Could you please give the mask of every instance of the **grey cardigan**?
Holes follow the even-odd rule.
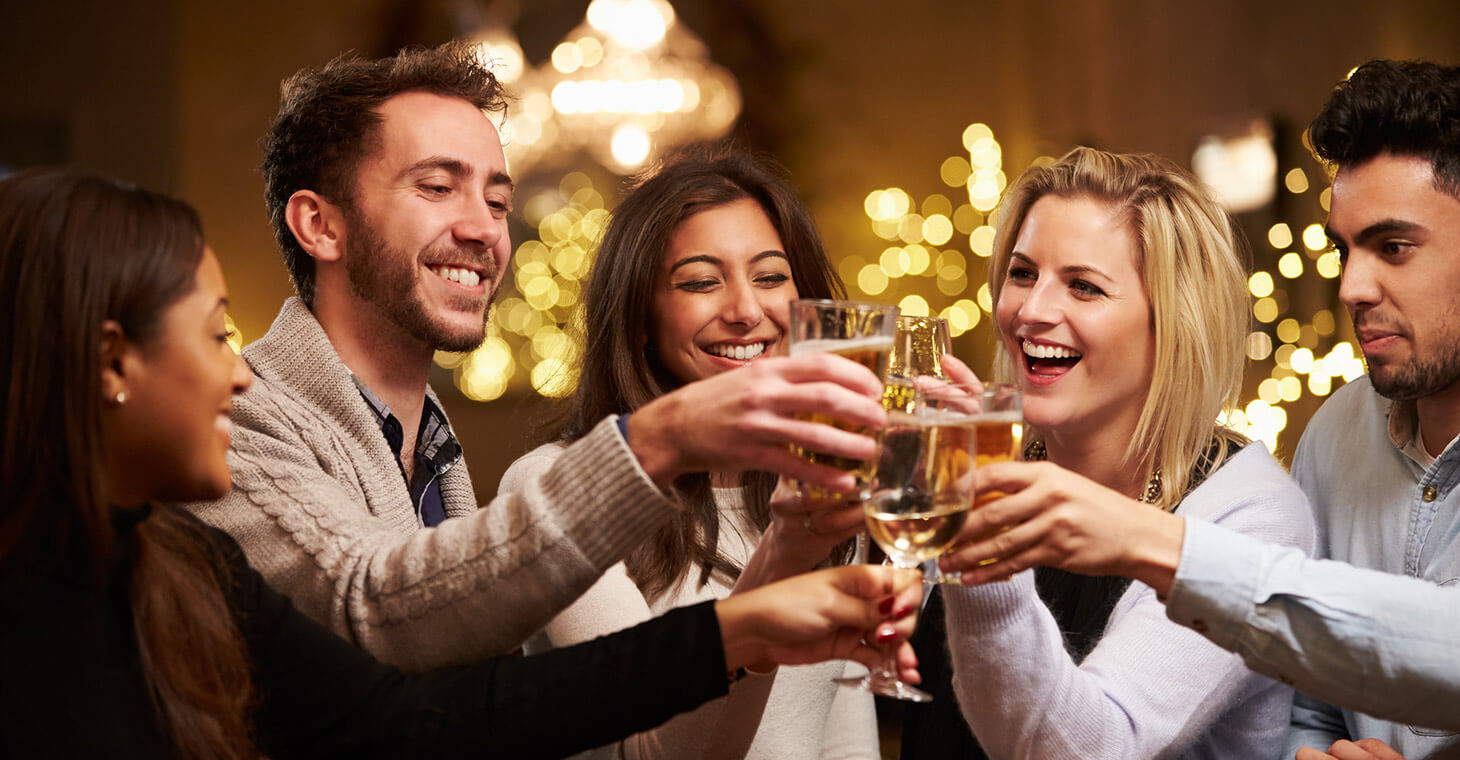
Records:
[[[388,663],[415,669],[473,661],[513,650],[581,594],[606,570],[647,538],[677,507],[646,477],[610,417],[565,452],[555,465],[520,489],[479,508],[463,462],[443,474],[440,487],[449,519],[436,528],[419,527],[403,478],[375,418],[317,320],[298,298],[289,298],[268,333],[242,352],[257,378],[249,391],[235,400],[230,465],[234,482],[230,493],[218,501],[188,505],[199,517],[231,534],[243,547],[252,566],[305,613]]]

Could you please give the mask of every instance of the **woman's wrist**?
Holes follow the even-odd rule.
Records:
[[[773,583],[811,570],[814,566],[786,552],[781,534],[785,523],[778,518],[772,520],[765,530],[737,580],[732,592],[741,592]]]
[[[761,646],[754,635],[755,626],[751,611],[744,602],[744,598],[733,595],[713,603],[719,625],[726,670],[731,673],[754,666],[763,670],[766,666]]]

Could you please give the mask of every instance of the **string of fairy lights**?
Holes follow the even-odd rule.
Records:
[[[915,205],[911,194],[899,187],[872,190],[865,198],[864,211],[876,236],[890,243],[873,262],[856,255],[845,256],[837,267],[847,284],[869,298],[885,297],[889,290],[911,290],[897,302],[903,313],[916,316],[938,315],[947,319],[954,338],[972,329],[993,306],[985,277],[972,300],[966,296],[970,288],[968,254],[950,244],[956,235],[968,241],[968,250],[976,257],[988,258],[992,253],[994,230],[988,219],[1008,181],[1002,169],[1002,149],[988,126],[977,122],[964,129],[961,142],[968,155],[952,155],[943,161],[938,174],[947,187],[967,191],[953,200],[943,193],[933,193]]]

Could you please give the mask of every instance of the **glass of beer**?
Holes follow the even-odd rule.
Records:
[[[922,562],[936,557],[948,547],[961,530],[972,502],[976,461],[976,421],[965,404],[944,405],[939,397],[920,399],[914,411],[891,410],[884,430],[874,489],[863,505],[870,533],[893,566],[916,570]],[[893,652],[887,652],[882,667],[859,679],[838,679],[839,683],[893,698],[918,702],[929,701],[932,696],[901,681],[897,676]]]
[[[1022,392],[1017,385],[1006,383],[992,383],[985,386],[982,396],[980,413],[975,416],[978,432],[977,462],[978,466],[1004,461],[1015,461],[1023,458],[1023,441]],[[975,507],[1003,498],[1007,494],[997,491],[991,491],[979,495],[975,503]],[[940,574],[939,581],[956,583],[961,582],[959,576],[945,576]],[[979,561],[980,565],[994,564],[998,559],[992,558]]]
[[[976,416],[979,431],[977,457],[979,466],[995,462],[1018,460],[1022,458],[1023,444],[1022,392],[1017,385],[1006,383],[991,383],[984,386],[979,412]],[[977,501],[976,506],[1001,498],[1004,494],[991,492],[982,495]]]
[[[789,352],[792,357],[815,353],[834,353],[853,360],[872,370],[880,380],[886,381],[889,359],[893,346],[898,308],[890,305],[814,299],[798,299],[791,303]],[[858,483],[858,497],[866,496],[875,472],[876,459],[864,461],[832,456],[818,452],[801,449],[797,452],[810,461],[830,466],[854,475]],[[801,418],[876,437],[879,431],[855,429],[827,415],[806,415]],[[820,489],[798,484],[802,496],[810,498],[839,498],[847,495],[826,493]]]

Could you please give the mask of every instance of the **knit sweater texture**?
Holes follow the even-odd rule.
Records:
[[[309,616],[388,663],[412,669],[471,662],[515,649],[674,513],[676,506],[649,480],[609,417],[563,454],[555,466],[479,509],[464,461],[442,474],[440,485],[448,520],[434,529],[420,526],[400,470],[375,418],[316,318],[296,297],[288,299],[268,333],[242,351],[256,378],[250,390],[235,400],[230,465],[234,485],[222,500],[188,505],[199,517],[231,534],[244,549],[251,565]]]

